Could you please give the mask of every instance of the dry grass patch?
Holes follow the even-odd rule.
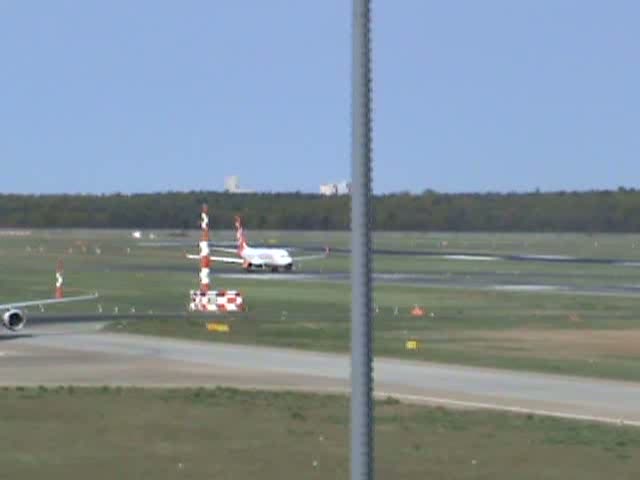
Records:
[[[458,348],[469,348],[480,350],[486,350],[509,351],[510,355],[536,356],[537,357],[549,355],[558,358],[571,358],[575,359],[613,357],[636,358],[640,357],[640,329],[615,330],[575,329],[568,330],[525,328],[518,328],[501,331],[468,331],[451,335],[456,339]]]

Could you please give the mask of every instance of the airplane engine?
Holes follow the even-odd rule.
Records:
[[[25,314],[21,311],[16,309],[12,309],[3,314],[2,319],[3,324],[8,330],[15,331],[21,330],[24,326],[26,322],[26,318]]]

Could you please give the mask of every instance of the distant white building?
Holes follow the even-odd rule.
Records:
[[[224,184],[226,192],[233,193],[250,193],[253,191],[249,190],[240,188],[239,177],[237,176],[230,176],[225,178]]]
[[[239,184],[239,180],[238,176],[228,176],[230,177],[226,177],[224,183],[225,191],[232,192],[238,191],[240,187]]]
[[[351,183],[346,181],[341,182],[324,184],[320,185],[320,194],[327,196],[351,194]]]
[[[320,194],[323,195],[327,196],[336,195],[337,193],[337,188],[336,184],[330,183],[328,184],[324,184],[320,185]]]

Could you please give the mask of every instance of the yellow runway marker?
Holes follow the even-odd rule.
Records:
[[[230,329],[229,325],[225,324],[217,323],[207,323],[207,330],[211,331],[222,332],[228,332],[231,330]]]
[[[418,346],[418,341],[414,340],[408,340],[405,345],[405,348],[408,350],[417,350],[419,345]]]

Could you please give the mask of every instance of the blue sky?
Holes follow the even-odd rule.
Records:
[[[320,183],[350,177],[350,0],[196,1],[70,1],[0,0],[0,161],[3,193],[145,192],[171,190],[222,189],[224,176],[238,174],[243,187],[264,191],[317,191]],[[543,190],[640,187],[640,29],[640,1],[486,1],[373,0],[374,167],[373,182],[375,192],[438,190],[447,192]]]

